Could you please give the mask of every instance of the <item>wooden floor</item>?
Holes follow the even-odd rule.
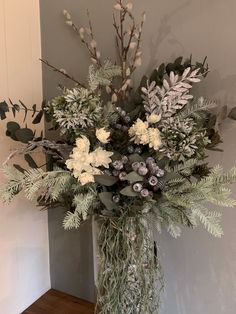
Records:
[[[72,296],[59,292],[55,290],[50,290],[26,310],[22,314],[94,314],[94,305],[90,303]]]

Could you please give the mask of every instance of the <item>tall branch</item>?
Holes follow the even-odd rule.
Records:
[[[45,60],[39,59],[42,63],[46,65],[53,70],[53,71],[58,73],[62,75],[68,79],[72,81],[81,87],[85,88],[85,85],[80,82],[77,80],[71,75],[70,75],[64,71],[58,68],[57,68],[51,64],[47,61]]]

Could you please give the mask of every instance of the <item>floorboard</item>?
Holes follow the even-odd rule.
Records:
[[[52,289],[45,294],[38,300],[27,309],[21,314],[94,314],[94,306],[93,304],[77,298],[63,293]]]

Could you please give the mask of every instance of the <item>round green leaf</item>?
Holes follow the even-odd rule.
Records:
[[[24,129],[20,129],[15,132],[15,133],[17,140],[18,140],[23,143],[27,143],[33,139],[34,138],[34,134],[32,130],[28,128],[22,128]]]

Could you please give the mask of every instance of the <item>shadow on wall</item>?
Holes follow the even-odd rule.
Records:
[[[171,19],[191,4],[191,0],[188,0],[183,3],[174,7],[171,11],[160,18],[159,26],[155,30],[156,34],[149,39],[149,45],[148,43],[149,51],[149,62],[146,68],[148,74],[153,70],[153,66],[157,66],[164,61],[158,57],[159,53],[159,50],[164,41],[167,40],[170,45],[173,46],[173,50],[179,48],[180,54],[184,54],[184,47],[180,40],[176,36],[172,30]],[[174,52],[170,59],[173,60],[178,57]]]

